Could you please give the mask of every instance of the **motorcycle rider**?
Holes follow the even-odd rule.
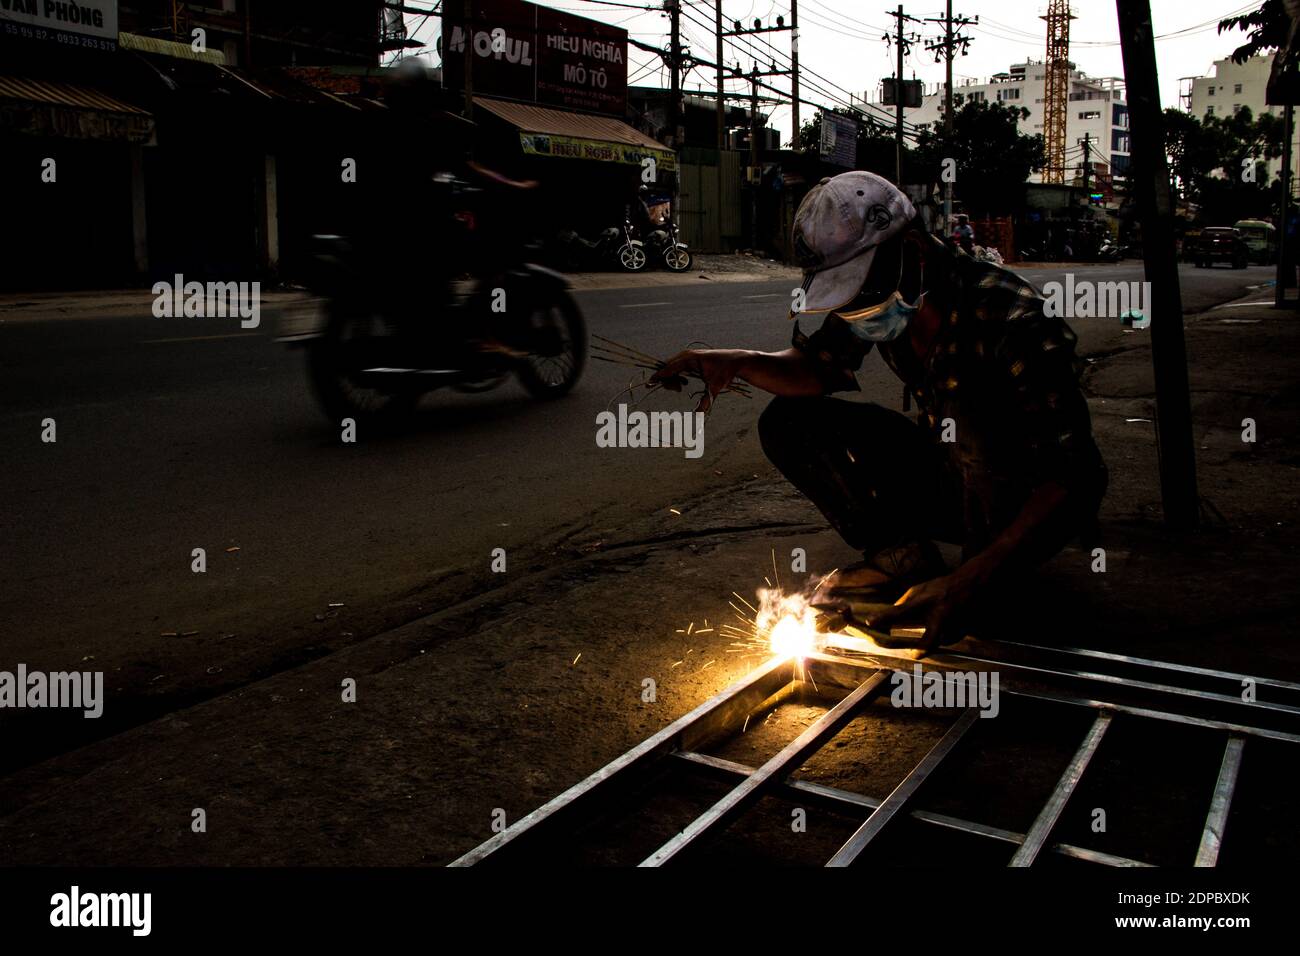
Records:
[[[636,197],[631,205],[632,207],[631,221],[639,236],[644,240],[657,226],[653,219],[648,200],[650,194],[649,187],[642,183],[638,188]]]
[[[371,203],[372,219],[368,240],[388,258],[387,271],[396,275],[397,317],[419,319],[439,304],[449,302],[459,263],[466,260],[481,285],[490,288],[497,284],[500,273],[519,257],[520,241],[512,222],[518,217],[517,200],[537,186],[536,180],[516,181],[468,157],[472,123],[437,107],[438,88],[420,61],[411,59],[400,62],[384,96],[397,121],[389,139],[390,184],[402,198],[403,204],[429,214],[433,228],[406,231],[395,245],[386,239],[393,231],[390,206]],[[473,209],[474,235],[469,237],[455,226],[460,209],[456,191],[462,183],[482,190]],[[516,354],[500,340],[497,331],[487,327],[464,341],[473,352]],[[463,245],[467,237],[475,240],[467,250]]]
[[[974,254],[974,231],[966,214],[959,214],[955,216],[956,224],[954,231],[954,236],[959,247],[968,254]]]

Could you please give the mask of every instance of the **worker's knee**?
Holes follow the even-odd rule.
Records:
[[[775,462],[782,458],[784,452],[795,444],[797,439],[806,437],[810,422],[816,421],[818,406],[826,400],[820,397],[809,398],[777,396],[771,400],[759,417],[758,430],[761,446],[769,459]]]

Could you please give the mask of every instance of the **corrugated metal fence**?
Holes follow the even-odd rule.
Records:
[[[742,245],[743,223],[742,212],[743,190],[742,152],[688,147],[681,151],[679,162],[679,199],[678,220],[683,240],[694,249],[703,252],[729,252]]]

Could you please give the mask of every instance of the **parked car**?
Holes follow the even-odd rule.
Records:
[[[1198,268],[1206,268],[1217,262],[1228,262],[1234,268],[1245,268],[1249,261],[1249,249],[1245,240],[1239,231],[1234,227],[1206,227],[1195,237],[1189,237],[1186,242],[1192,244],[1185,251],[1185,256],[1194,262]]]

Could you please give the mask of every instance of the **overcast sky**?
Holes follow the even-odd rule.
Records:
[[[869,92],[874,100],[881,78],[893,74],[895,53],[882,39],[895,20],[886,12],[898,6],[879,0],[798,0],[800,15],[801,99],[832,106]],[[1211,74],[1214,61],[1225,57],[1246,38],[1241,30],[1220,35],[1215,27],[1220,17],[1257,8],[1259,2],[1242,5],[1229,0],[1151,0],[1162,101],[1168,106],[1178,106],[1179,78]],[[1045,53],[1045,3],[1010,0],[954,0],[954,16],[979,17],[979,24],[963,28],[971,40],[968,54],[954,61],[954,87],[967,77],[983,79],[1027,58],[1042,59]],[[1099,77],[1123,75],[1114,3],[1104,0],[1076,3],[1071,28],[1071,58],[1082,71]],[[558,0],[542,4],[625,27],[636,40],[656,45],[667,44],[668,20],[661,10],[633,9],[661,5],[642,0]],[[780,70],[789,54],[789,34],[773,33],[727,43],[726,61],[748,71],[757,52],[761,69],[769,69],[774,55]],[[714,59],[714,0],[683,0],[683,43],[709,62]],[[923,35],[907,56],[904,76],[921,78],[929,87],[944,80],[944,66],[924,50],[924,38],[938,38],[942,27],[935,23],[909,23],[909,29]],[[756,17],[773,26],[778,15],[790,19],[789,0],[723,0],[724,23],[739,19],[748,27]],[[654,54],[634,49],[630,51],[630,80],[642,85],[666,85],[666,75]],[[438,18],[407,14],[408,28],[429,45],[428,62],[438,64],[433,44],[441,23]],[[904,4],[905,14],[922,19],[943,16],[942,0],[916,0]],[[698,68],[685,79],[685,90],[714,87],[713,71]],[[791,121],[789,106],[779,106],[774,113],[774,124],[788,141]],[[767,82],[789,91],[788,77],[774,77]],[[748,85],[734,80],[727,88],[738,91]],[[804,104],[801,119],[810,118],[813,108]]]

